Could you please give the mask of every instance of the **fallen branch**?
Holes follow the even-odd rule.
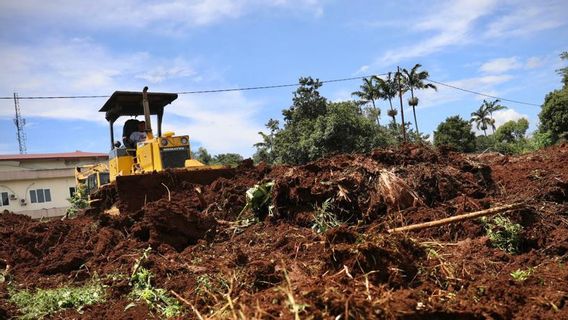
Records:
[[[503,212],[520,208],[525,205],[522,203],[514,203],[516,204],[507,205],[474,212],[451,217],[433,221],[423,223],[415,224],[397,228],[386,230],[390,233],[418,230],[449,224],[454,222],[467,220],[489,215],[495,214]]]

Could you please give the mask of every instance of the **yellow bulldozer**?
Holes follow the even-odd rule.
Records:
[[[176,135],[172,132],[162,132],[162,123],[165,107],[177,99],[178,95],[174,93],[166,93],[150,92],[146,86],[142,92],[120,91],[115,91],[99,111],[105,113],[105,117],[110,126],[110,134],[111,150],[109,154],[109,172],[110,188],[116,189],[116,194],[122,205],[133,211],[140,208],[147,202],[158,200],[167,193],[172,185],[178,185],[184,182],[201,185],[206,185],[220,177],[231,178],[234,174],[234,169],[221,166],[208,166],[191,157],[190,140],[188,135]],[[141,122],[135,119],[128,120],[124,123],[122,135],[122,143],[114,139],[114,123],[120,116],[127,116],[131,117],[144,116],[143,128],[137,128]],[[142,141],[134,142],[129,138],[134,130],[142,130],[146,138]],[[152,121],[151,116],[155,116],[157,120],[157,130],[156,135],[152,129]],[[103,206],[108,208],[108,203]]]
[[[103,163],[99,163],[97,164],[80,166],[75,168],[75,173],[76,187],[78,191],[81,187],[87,196],[97,191],[100,187],[109,183],[110,181],[109,174],[108,165]]]

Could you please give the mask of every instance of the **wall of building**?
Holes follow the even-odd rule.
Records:
[[[35,218],[43,216],[42,213],[49,214],[57,214],[62,215],[69,206],[69,202],[67,200],[70,196],[70,188],[75,187],[75,181],[74,177],[68,177],[66,178],[57,178],[30,180],[11,181],[1,182],[0,187],[0,192],[8,192],[9,196],[9,206],[0,206],[0,210],[7,210],[18,213],[26,214]],[[36,197],[36,203],[32,203],[30,195],[30,190],[37,190],[39,189],[48,189],[51,199],[42,203],[37,202],[37,194]]]
[[[70,189],[75,187],[74,167],[82,165],[91,164],[98,162],[106,162],[105,160],[90,158],[77,161],[54,160],[8,161],[0,161],[0,212],[6,210],[17,213],[29,215],[34,218],[63,216],[70,204],[67,199],[70,198]],[[31,199],[30,190],[37,190],[39,189],[48,189],[51,197],[50,201],[32,203]],[[3,192],[8,193],[8,205],[3,205],[1,196]]]

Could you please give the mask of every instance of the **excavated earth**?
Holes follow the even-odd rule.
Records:
[[[83,311],[65,310],[50,317],[54,319],[144,319],[161,318],[160,314],[140,301],[132,308],[128,278],[136,261],[149,245],[152,250],[143,265],[153,273],[153,285],[176,293],[185,300],[183,318],[301,319],[568,319],[568,145],[560,145],[530,154],[512,157],[495,154],[468,155],[416,146],[407,146],[358,155],[336,155],[301,166],[270,166],[243,161],[232,178],[221,178],[206,186],[198,186],[173,180],[160,200],[146,202],[140,210],[128,211],[119,202],[120,216],[109,215],[97,210],[90,210],[73,219],[42,222],[11,213],[0,215],[0,271],[4,270],[7,281],[0,284],[0,319],[18,317],[18,310],[9,300],[11,290],[79,286],[96,276],[107,285],[107,302],[85,307]],[[493,247],[479,218],[416,231],[389,234],[390,228],[430,221],[514,203],[522,203],[522,207],[503,214],[523,226],[519,253],[512,254]],[[274,180],[270,208],[241,212],[246,203],[245,192],[256,184]],[[313,225],[327,216],[323,212],[331,213],[338,225],[320,233]],[[510,274],[519,269],[532,271],[525,281],[515,281]],[[395,183],[385,186],[388,177],[396,177]]]

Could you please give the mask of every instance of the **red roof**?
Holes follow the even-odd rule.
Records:
[[[96,153],[90,152],[74,151],[76,152],[60,153],[55,153],[33,154],[16,154],[0,155],[0,160],[24,160],[47,159],[65,159],[88,158],[108,158],[108,154],[104,153]]]

